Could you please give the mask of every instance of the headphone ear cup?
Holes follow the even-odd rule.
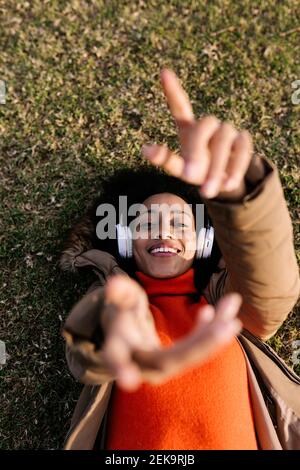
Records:
[[[205,239],[202,256],[204,259],[208,258],[211,256],[214,239],[214,228],[211,226],[206,229]]]
[[[126,231],[127,249],[127,257],[130,258],[132,257],[133,253],[132,233],[129,227],[130,226],[126,226]]]
[[[199,259],[206,259],[210,257],[211,256],[214,238],[214,229],[211,225],[206,228],[201,228],[198,236],[197,243],[196,258]]]
[[[120,224],[118,224],[116,225],[117,235],[118,251],[120,256],[124,258],[126,257],[127,250],[126,247],[126,236],[124,228],[125,227]]]
[[[124,258],[128,258],[132,257],[132,234],[130,229],[128,226],[124,226],[120,224],[117,224],[116,227],[117,233],[118,251],[120,256]]]
[[[196,257],[197,259],[201,259],[202,257],[204,246],[206,232],[206,228],[201,228],[198,235],[197,242],[196,253]]]

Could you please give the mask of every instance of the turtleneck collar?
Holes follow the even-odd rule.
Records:
[[[135,272],[136,277],[147,293],[149,297],[161,295],[194,295],[199,293],[194,283],[194,268],[192,267],[181,275],[171,278],[162,279],[160,278],[155,278],[140,271]]]

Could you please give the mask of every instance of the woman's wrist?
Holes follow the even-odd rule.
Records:
[[[214,200],[219,201],[229,201],[236,202],[240,201],[246,196],[247,192],[247,187],[246,182],[247,181],[243,180],[239,187],[236,189],[232,191],[222,192],[219,193],[218,196],[214,198]]]

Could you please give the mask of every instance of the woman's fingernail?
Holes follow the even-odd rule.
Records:
[[[143,145],[142,146],[142,150],[143,154],[147,157],[149,157],[153,156],[153,155],[155,151],[155,147],[151,144],[145,144]]]
[[[236,319],[229,322],[222,322],[216,325],[215,328],[214,333],[217,337],[217,338],[221,340],[225,340],[225,341],[236,334],[241,330],[242,326],[241,322],[237,319]]]
[[[239,182],[238,181],[236,178],[229,178],[224,184],[224,189],[230,191],[228,190],[232,190],[238,187]]]
[[[214,197],[217,193],[217,186],[218,184],[216,180],[209,180],[204,184],[203,184],[201,188],[201,192],[207,197]]]
[[[186,162],[184,168],[184,176],[187,178],[192,182],[197,180],[197,175],[199,170],[199,166],[194,162]]]
[[[191,178],[193,174],[193,171],[192,164],[188,162],[185,165],[184,170],[184,174],[187,178]]]
[[[201,309],[198,313],[198,322],[201,323],[208,323],[212,321],[214,317],[214,312],[213,310],[208,308],[203,308],[205,309]]]
[[[117,378],[124,387],[128,389],[136,389],[139,384],[140,384],[140,380],[139,376],[134,370],[130,369],[123,369],[121,370],[120,370],[118,375]]]

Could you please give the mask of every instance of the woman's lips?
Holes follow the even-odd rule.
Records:
[[[159,257],[168,257],[177,256],[177,253],[169,252],[157,252],[153,253],[148,253],[152,256]]]
[[[148,249],[147,248],[148,253],[152,255],[153,256],[170,256],[177,255],[182,252],[182,250],[178,245],[166,243],[155,243],[157,244],[153,245]]]

